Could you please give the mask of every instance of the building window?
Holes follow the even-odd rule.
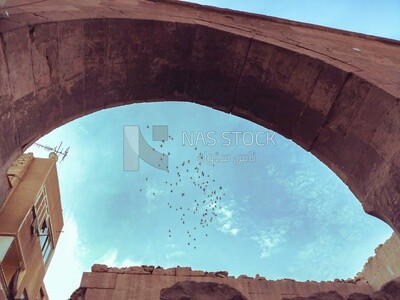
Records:
[[[38,234],[44,262],[46,266],[54,248],[53,245],[53,237],[51,225],[51,219],[49,211],[47,195],[45,187],[43,187],[37,196],[33,207],[32,212],[33,221],[31,225],[31,231],[33,235],[37,234]]]
[[[51,253],[53,249],[51,232],[50,223],[46,220],[45,219],[39,229],[40,244],[42,252],[44,262],[46,264]]]

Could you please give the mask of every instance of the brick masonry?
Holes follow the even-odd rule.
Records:
[[[238,290],[249,300],[280,300],[284,297],[310,296],[316,293],[321,292],[335,291],[344,297],[357,292],[369,294],[375,291],[370,285],[357,279],[339,280],[318,282],[314,281],[299,282],[291,279],[274,280],[270,280],[258,275],[254,277],[243,275],[237,277],[231,276],[225,271],[207,272],[205,271],[193,270],[189,267],[183,267],[165,268],[150,266],[137,266],[122,268],[107,267],[106,265],[96,264],[92,266],[92,272],[84,272],[79,291],[84,291],[85,296],[81,298],[70,298],[73,299],[91,300],[134,299],[147,299],[151,300],[160,299],[160,291],[164,288],[170,287],[176,283],[182,281],[211,282],[222,284],[226,284]]]

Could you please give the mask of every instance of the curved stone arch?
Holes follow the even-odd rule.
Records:
[[[399,234],[400,230],[400,141],[398,137],[400,130],[400,42],[278,19],[172,1],[132,1],[131,5],[121,1],[92,4],[89,0],[83,3],[78,1],[50,2],[45,1],[9,8],[10,18],[1,20],[0,69],[0,165],[3,174],[12,160],[39,137],[71,120],[105,108],[144,101],[190,101],[242,117],[276,131],[310,151],[336,173],[349,187],[360,201],[367,212],[385,221]],[[3,175],[0,187],[3,202],[8,189],[7,177]]]

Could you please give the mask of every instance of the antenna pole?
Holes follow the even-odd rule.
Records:
[[[40,148],[41,148],[50,152],[55,152],[58,156],[62,157],[61,162],[65,159],[69,151],[70,147],[64,150],[64,149],[60,147],[62,147],[63,142],[61,141],[60,145],[53,147],[47,146],[49,145],[45,145],[38,143],[33,143]]]

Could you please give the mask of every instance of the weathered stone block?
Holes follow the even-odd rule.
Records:
[[[205,277],[210,277],[215,278],[216,277],[215,272],[205,272]]]
[[[176,276],[176,268],[167,268],[166,270],[165,268],[166,275],[171,276]]]
[[[167,273],[165,269],[159,268],[155,268],[152,273],[152,275],[168,275],[165,273]]]
[[[160,299],[163,300],[190,299],[197,299],[220,300],[226,300],[230,299],[241,300],[246,300],[242,293],[229,285],[225,284],[220,284],[212,282],[183,281],[175,284],[171,287],[162,289],[160,293]]]
[[[110,267],[109,269],[108,267],[108,272],[110,273],[114,273],[121,274],[125,273],[126,268],[122,268]]]
[[[115,273],[90,273],[84,272],[81,282],[81,287],[88,288],[97,288],[110,289],[114,289],[116,285],[117,274]]]
[[[191,268],[192,267],[179,267],[179,265],[176,269],[176,276],[190,276],[192,271]]]
[[[109,289],[87,288],[85,295],[84,300],[108,300],[113,299],[114,294],[115,290]]]
[[[60,77],[61,83],[77,77],[84,74],[84,60],[83,31],[82,20],[74,20],[76,21],[61,22],[58,26],[58,34],[59,64]]]
[[[103,264],[95,264],[91,267],[91,271],[94,272],[107,272],[108,270],[108,266]]]
[[[35,89],[32,70],[31,49],[30,34],[28,28],[22,28],[14,31],[5,33],[3,38],[5,45],[5,52],[8,68],[10,84],[11,89],[14,101],[29,94],[32,93]]]
[[[256,274],[255,279],[260,280],[265,280],[267,279],[263,276],[258,275],[260,274]]]
[[[152,273],[145,271],[142,267],[136,266],[132,266],[134,267],[128,267],[125,271],[125,273],[130,274],[150,274]]]
[[[143,265],[140,267],[142,267],[144,271],[149,273],[151,274],[155,268],[156,267],[152,266]]]
[[[191,276],[196,277],[204,277],[206,273],[206,272],[198,270],[195,270],[191,271]]]
[[[219,272],[215,272],[215,274],[217,277],[224,278],[228,277],[228,275],[229,275],[227,271],[217,271]]]

